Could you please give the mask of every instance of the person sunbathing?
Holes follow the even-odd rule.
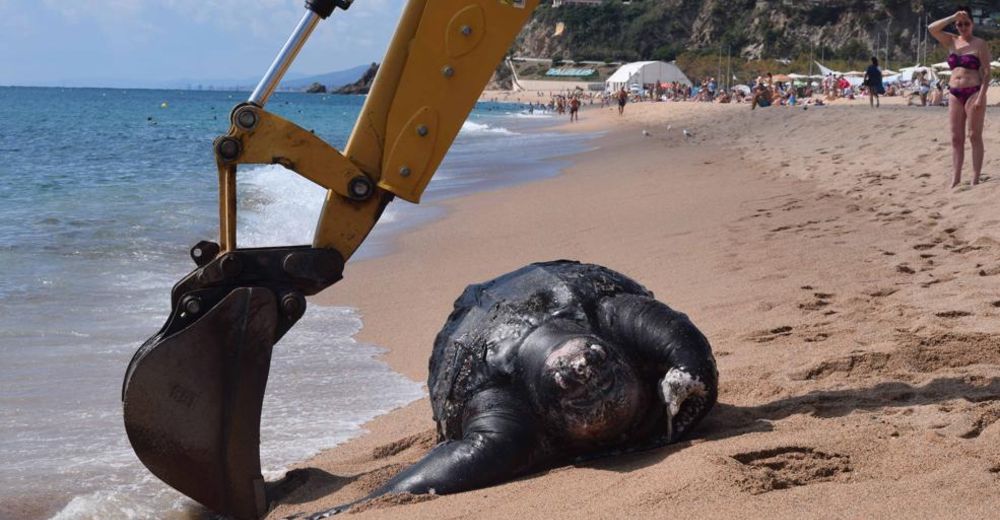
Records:
[[[771,90],[764,85],[759,83],[754,91],[752,105],[751,109],[753,110],[758,106],[763,107],[767,107],[771,106],[773,99]]]

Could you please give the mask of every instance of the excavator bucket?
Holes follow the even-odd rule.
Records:
[[[305,297],[340,279],[343,262],[335,251],[299,247],[240,250],[225,253],[199,267],[175,286],[172,293],[172,312],[165,326],[139,348],[128,367],[123,388],[124,418],[128,437],[139,459],[160,479],[214,511],[240,519],[260,518],[267,512],[268,502],[259,460],[259,429],[261,412],[273,346],[305,311]],[[193,249],[193,256],[199,259],[219,250],[215,244],[203,243]]]

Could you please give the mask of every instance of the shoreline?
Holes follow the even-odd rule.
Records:
[[[482,490],[366,513],[383,518],[459,516],[507,517],[545,512],[557,517],[627,515],[650,516],[668,506],[672,513],[705,514],[705,495],[718,516],[754,511],[784,517],[806,508],[822,511],[853,496],[867,497],[843,512],[849,516],[905,511],[974,514],[1000,505],[986,447],[1000,438],[1000,428],[988,419],[995,408],[977,405],[1000,397],[1000,371],[976,361],[993,359],[998,284],[991,275],[960,271],[971,254],[990,273],[989,252],[1000,250],[998,238],[964,226],[961,218],[1000,219],[987,202],[997,180],[953,193],[931,186],[924,172],[905,177],[892,162],[943,164],[940,155],[921,157],[894,146],[895,140],[919,140],[936,150],[942,134],[920,126],[943,117],[943,112],[887,106],[884,136],[853,140],[843,128],[876,128],[882,123],[856,105],[793,112],[781,107],[751,113],[745,105],[631,104],[622,118],[588,108],[570,131],[608,131],[556,177],[443,201],[444,217],[398,237],[389,255],[348,264],[344,282],[317,297],[318,303],[356,307],[366,324],[356,339],[388,350],[379,358],[410,379],[423,382],[433,338],[463,288],[535,261],[570,258],[607,265],[648,286],[662,300],[689,315],[713,343],[722,375],[720,403],[694,440],[647,453],[561,468]],[[433,443],[433,425],[426,397],[365,424],[367,433],[304,462],[311,480],[268,517],[315,511],[359,498],[398,469],[418,459]],[[764,455],[798,459],[807,471],[831,475],[788,486],[756,470],[768,461]],[[921,344],[934,343],[954,357],[957,333],[978,358],[942,367],[918,363]],[[986,465],[973,481],[958,476],[975,464]],[[987,169],[1000,163],[988,155],[1000,144],[988,135]],[[911,452],[929,453],[923,461],[904,460]],[[973,489],[980,503],[964,500]],[[690,128],[694,137],[683,137],[679,128]],[[982,423],[972,438],[968,425]],[[984,301],[968,306],[969,295]],[[963,217],[947,218],[949,208]]]
[[[498,173],[474,174],[467,171],[453,179],[460,181],[457,186],[449,186],[448,169],[469,170],[468,166],[452,166],[447,158],[437,173],[436,178],[440,177],[440,185],[432,181],[419,204],[412,204],[400,199],[388,209],[398,211],[390,221],[376,227],[351,263],[358,263],[398,252],[398,237],[444,218],[448,214],[447,201],[479,193],[505,189],[525,183],[530,183],[560,175],[569,155],[582,150],[586,150],[597,135],[572,135],[559,129],[563,125],[552,116],[537,116],[531,121],[518,121],[518,116],[513,113],[505,117],[499,117],[485,122],[469,120],[477,125],[484,125],[487,133],[498,132],[507,136],[531,137],[552,140],[556,136],[566,137],[565,141],[558,144],[569,146],[570,150],[557,152],[532,150],[528,152],[529,156],[537,154],[537,159],[531,162],[536,165],[528,173],[510,179]],[[520,106],[512,102],[499,102],[512,108]],[[465,144],[467,146],[482,145],[482,142]]]

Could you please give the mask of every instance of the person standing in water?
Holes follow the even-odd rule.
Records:
[[[875,108],[880,107],[879,96],[884,93],[884,88],[882,78],[882,73],[879,67],[877,57],[871,57],[871,64],[866,68],[863,84],[868,87],[870,106]]]
[[[934,22],[928,26],[929,33],[950,52],[947,62],[952,72],[949,84],[949,117],[951,129],[953,154],[953,168],[952,189],[960,184],[963,164],[966,132],[971,143],[973,164],[972,185],[978,185],[980,179],[984,157],[983,131],[986,111],[987,92],[991,75],[990,67],[991,57],[989,46],[985,41],[973,35],[973,22],[967,8],[960,8],[955,14]],[[945,32],[944,28],[953,23],[958,35]]]

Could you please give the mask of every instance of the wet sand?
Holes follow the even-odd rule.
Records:
[[[372,505],[358,518],[657,518],[662,517],[899,518],[990,518],[1000,506],[1000,351],[1000,160],[999,111],[991,108],[986,120],[987,160],[983,185],[949,189],[951,157],[945,108],[908,108],[889,98],[877,112],[858,102],[803,110],[777,107],[751,112],[747,105],[665,103],[629,105],[621,119],[613,109],[588,109],[569,130],[606,132],[559,177],[447,201],[448,216],[400,237],[392,254],[348,265],[344,281],[319,296],[321,303],[357,307],[366,323],[359,340],[386,347],[385,361],[405,376],[424,382],[433,340],[463,288],[536,261],[566,258],[606,265],[639,280],[667,304],[688,314],[712,342],[720,369],[720,403],[689,441],[648,452],[563,467],[486,489],[402,505],[389,501]],[[268,516],[277,519],[358,499],[428,451],[434,442],[430,408],[426,399],[371,421],[368,434],[304,462],[309,481]]]

